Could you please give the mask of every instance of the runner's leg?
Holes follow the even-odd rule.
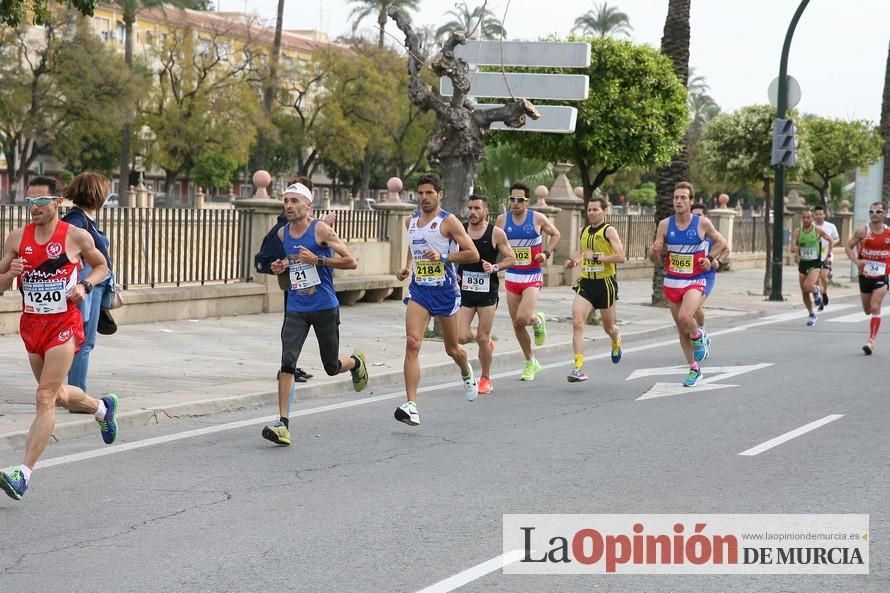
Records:
[[[413,300],[408,300],[405,319],[406,323],[406,346],[403,370],[404,374],[406,392],[408,401],[415,402],[420,380],[420,370],[419,355],[424,337],[424,333],[428,326],[431,317],[429,311]]]

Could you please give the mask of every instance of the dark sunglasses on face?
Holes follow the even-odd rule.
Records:
[[[46,206],[52,203],[56,199],[51,196],[43,196],[41,197],[26,197],[25,202],[28,207],[32,207],[34,206],[41,207]]]
[[[514,203],[521,203],[527,201],[528,198],[524,197],[520,197],[512,196],[508,199]]]
[[[869,209],[869,214],[880,214],[884,213],[884,210],[878,209]]]

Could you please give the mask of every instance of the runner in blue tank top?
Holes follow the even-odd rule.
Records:
[[[400,281],[411,277],[406,304],[406,346],[404,362],[404,372],[407,401],[395,410],[394,418],[411,426],[419,426],[420,419],[416,404],[416,396],[420,380],[419,352],[431,317],[436,317],[440,322],[446,351],[460,369],[466,397],[471,401],[477,397],[477,384],[465,350],[458,342],[458,326],[456,314],[460,307],[460,288],[456,279],[455,265],[479,262],[478,251],[460,221],[453,215],[442,209],[440,203],[443,196],[441,181],[437,174],[427,173],[418,180],[416,191],[419,209],[408,222],[408,238],[409,242],[406,266],[395,274]]]
[[[706,346],[710,346],[710,338],[707,332],[705,322],[705,312],[704,308],[705,300],[709,297],[713,290],[716,282],[716,274],[721,261],[725,261],[730,256],[730,250],[728,242],[723,252],[715,254],[714,263],[710,271],[706,273],[706,285],[704,293],[705,297],[695,315],[696,322],[701,330],[705,335]],[[707,207],[703,203],[697,202],[691,206],[692,213],[701,217],[707,217],[708,213]],[[710,248],[710,240],[705,239],[709,250]]]
[[[282,242],[286,257],[273,262],[270,267],[275,274],[287,274],[287,290],[284,322],[281,332],[282,354],[278,383],[279,422],[263,428],[262,436],[276,444],[288,445],[292,442],[289,427],[289,401],[298,359],[310,329],[314,330],[325,372],[331,376],[350,371],[354,389],[359,392],[366,387],[368,379],[367,367],[363,353],[357,350],[349,357],[339,355],[339,304],[333,284],[333,269],[355,269],[358,263],[345,244],[331,227],[311,216],[313,195],[309,187],[299,181],[287,187],[284,196],[285,213],[288,223],[278,231],[278,237]]]

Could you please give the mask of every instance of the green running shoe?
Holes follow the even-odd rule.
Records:
[[[526,362],[524,369],[520,378],[520,380],[525,381],[534,381],[536,374],[542,370],[542,365],[535,359]]]
[[[291,445],[291,436],[288,428],[280,421],[274,425],[264,427],[262,434],[263,438],[280,445]]]
[[[543,346],[547,338],[546,319],[545,315],[539,311],[536,316],[539,320],[539,325],[533,326],[534,342],[536,346]]]
[[[11,498],[15,500],[20,500],[27,490],[28,486],[23,474],[20,469],[17,468],[8,472],[0,472],[0,488]]]
[[[355,350],[352,356],[353,356],[360,361],[360,365],[350,371],[352,377],[353,387],[356,392],[360,392],[366,388],[368,381],[368,377],[367,366],[364,353],[360,350]]]

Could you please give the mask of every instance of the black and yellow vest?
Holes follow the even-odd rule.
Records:
[[[604,223],[595,228],[588,224],[582,231],[580,238],[581,261],[580,270],[580,279],[601,279],[616,276],[616,263],[595,263],[591,256],[593,253],[601,255],[613,255],[615,252],[605,235],[606,230],[611,225]]]

